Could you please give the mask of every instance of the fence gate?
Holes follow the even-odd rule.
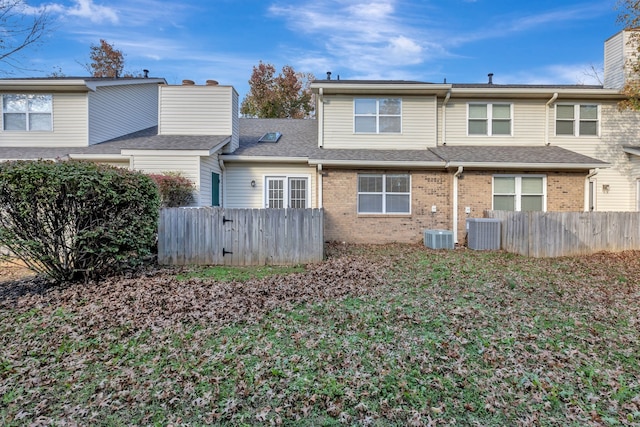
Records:
[[[160,213],[158,232],[158,260],[159,264],[180,265],[288,265],[322,261],[323,257],[323,209],[231,209],[211,207],[200,208],[163,208]]]

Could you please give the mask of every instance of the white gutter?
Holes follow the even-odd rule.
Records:
[[[323,205],[323,175],[322,170],[323,172],[323,167],[322,163],[317,165],[318,194],[317,207],[322,209]]]
[[[420,167],[441,168],[445,167],[445,161],[438,162],[416,161],[386,161],[364,160],[310,160],[307,162],[311,165],[316,165],[322,163],[323,165],[336,166],[347,166],[370,167],[391,167],[408,169],[412,167]]]
[[[447,93],[443,102],[442,111],[442,145],[446,145],[446,107],[450,98],[451,94],[451,88]],[[436,142],[437,144],[437,140],[436,138]]]
[[[623,147],[623,151],[628,154],[633,155],[640,156],[640,148],[627,147]]]
[[[257,156],[235,155],[230,155],[224,154],[223,157],[226,162],[240,161],[247,162],[271,162],[294,163],[310,163],[307,157],[296,157],[274,156]]]
[[[557,170],[579,170],[610,167],[611,165],[607,163],[587,164],[589,163],[511,163],[507,164],[498,162],[452,162],[448,165],[452,167],[463,166],[469,168],[477,168],[492,169],[496,168],[505,169],[528,169],[541,170],[548,169]]]
[[[324,139],[323,132],[324,109],[323,88],[320,86],[318,96],[318,113],[317,117],[318,129],[318,147],[323,147],[323,137]]]
[[[553,94],[552,98],[548,101],[546,102],[545,115],[545,144],[546,146],[550,144],[549,141],[549,115],[550,105],[558,98],[558,94],[557,92]]]
[[[103,161],[122,161],[129,160],[128,157],[117,154],[69,154],[68,157],[72,159],[77,159],[98,161],[102,160]]]
[[[455,243],[458,243],[458,180],[463,171],[463,166],[459,166],[453,177],[453,234]]]
[[[221,207],[225,207],[226,205],[225,195],[226,181],[226,168],[224,164],[224,162],[220,155],[218,155],[218,162],[222,173],[221,174],[221,188],[220,195],[221,203]]]

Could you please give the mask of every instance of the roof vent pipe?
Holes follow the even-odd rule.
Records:
[[[493,73],[489,73],[488,76],[488,84],[493,84],[493,78],[494,74]]]
[[[143,69],[144,77],[144,78],[148,78],[149,76],[149,70],[145,69]]]
[[[325,74],[327,74],[327,80],[331,80],[331,74],[333,74],[329,71]]]

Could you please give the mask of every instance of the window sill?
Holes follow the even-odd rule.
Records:
[[[380,217],[389,218],[409,218],[413,215],[410,213],[358,213],[357,216],[359,218],[382,218]]]

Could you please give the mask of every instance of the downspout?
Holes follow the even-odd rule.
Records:
[[[323,141],[324,137],[323,133],[324,123],[323,124],[324,118],[324,106],[323,91],[323,87],[319,88],[318,105],[318,147],[321,148],[323,147]]]
[[[317,167],[318,176],[317,174],[318,184],[318,194],[317,207],[322,209],[323,205],[323,168],[322,164],[318,164]]]
[[[585,208],[585,212],[587,212],[591,211],[591,207],[589,206],[589,202],[590,190],[589,186],[591,178],[599,173],[599,168],[596,168],[586,176],[585,181],[585,201],[584,205],[586,209]],[[595,204],[596,201],[594,200],[594,206]],[[594,198],[595,200],[595,192],[594,194]],[[595,206],[594,207],[594,211],[595,210]]]
[[[453,177],[453,234],[455,243],[458,243],[458,180],[463,171],[463,166],[459,166]]]
[[[444,99],[442,107],[442,145],[446,145],[446,107],[450,98],[451,94],[451,90],[450,88]],[[436,143],[437,145],[437,141],[436,139]]]
[[[226,168],[223,160],[220,156],[220,154],[218,154],[218,160],[221,171],[221,188],[220,195],[221,203],[221,207],[226,207],[225,189],[226,187],[226,172],[225,174]]]
[[[545,111],[545,146],[546,146],[550,145],[549,138],[549,113],[550,105],[558,98],[558,94],[556,91],[548,102],[547,100]]]

